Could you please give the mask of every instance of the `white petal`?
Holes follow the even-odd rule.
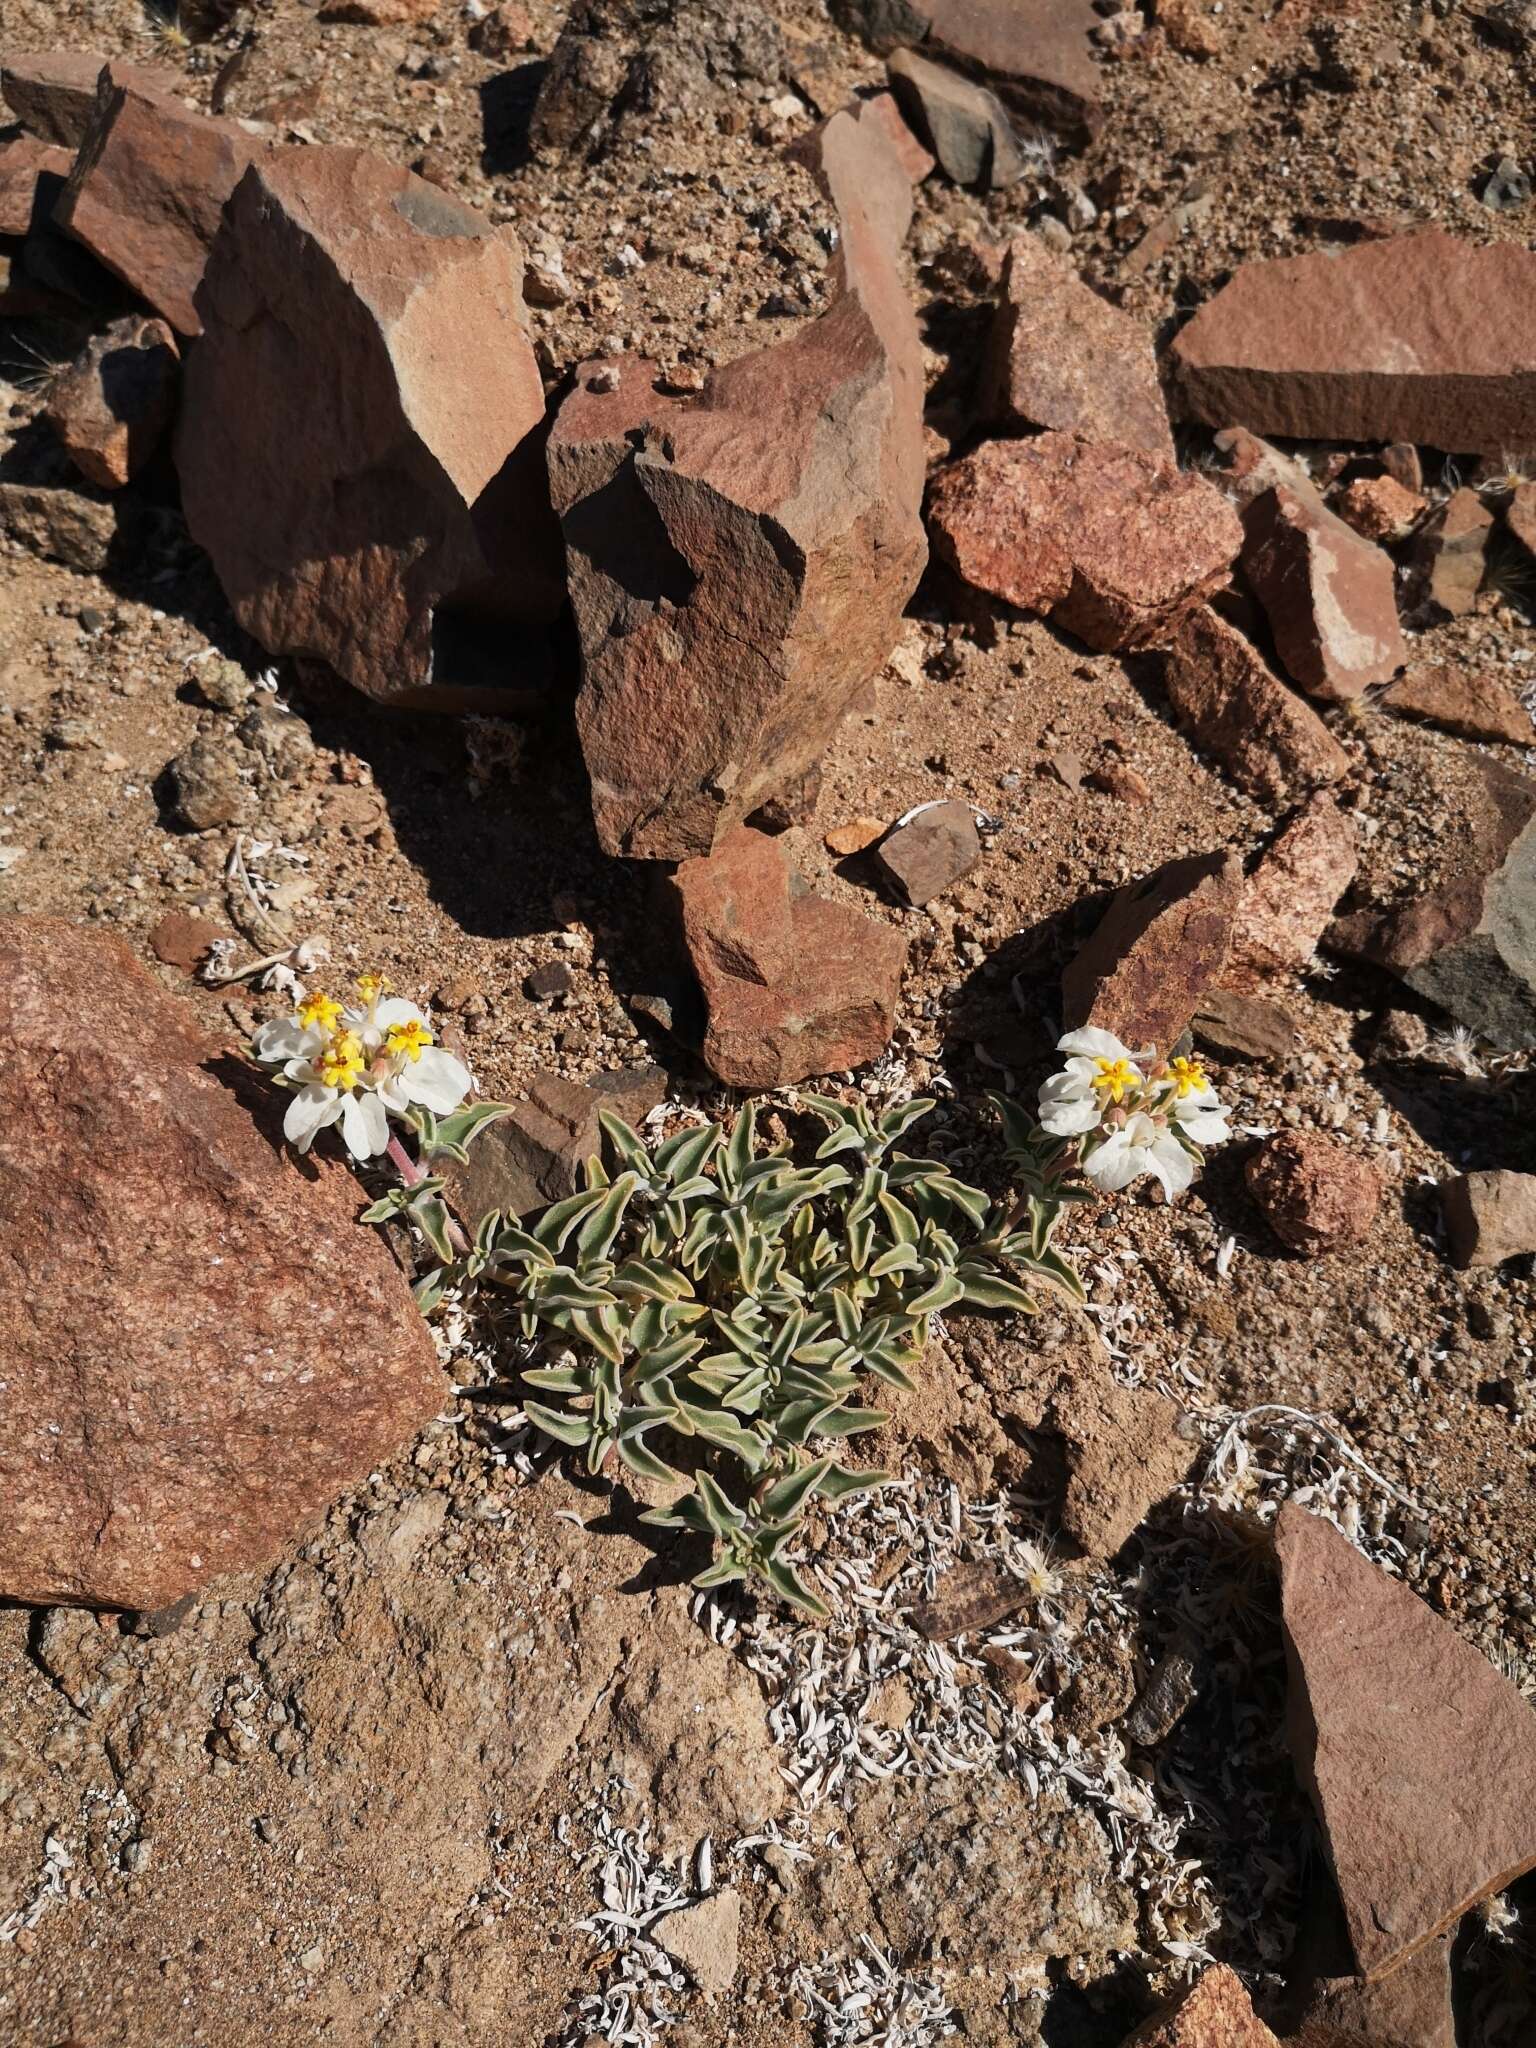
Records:
[[[378,1002],[371,1020],[382,1032],[403,1023],[418,1023],[424,1025],[427,1021],[422,1010],[402,998],[387,998]]]
[[[1170,1200],[1186,1190],[1194,1178],[1196,1162],[1171,1133],[1163,1133],[1150,1149],[1150,1167],[1162,1184]]]
[[[382,1105],[371,1095],[360,1097],[350,1094],[344,1098],[341,1113],[341,1133],[349,1152],[357,1160],[367,1160],[385,1149],[388,1137],[387,1120]]]
[[[456,1108],[472,1086],[472,1077],[462,1062],[441,1048],[424,1049],[418,1060],[407,1064],[398,1078],[398,1086],[410,1101],[421,1104],[439,1115],[446,1115]]]
[[[1078,1135],[1096,1128],[1101,1120],[1101,1111],[1096,1102],[1089,1098],[1068,1099],[1053,1105],[1046,1103],[1044,1089],[1041,1090],[1040,1125],[1049,1135],[1062,1136]]]
[[[284,1136],[301,1152],[307,1152],[317,1133],[335,1121],[341,1113],[340,1099],[336,1091],[316,1083],[302,1089],[292,1097],[284,1119]]]
[[[1090,1058],[1124,1059],[1134,1061],[1137,1056],[1113,1034],[1091,1027],[1071,1032],[1060,1038],[1056,1047],[1059,1052]]]
[[[1101,1145],[1093,1150],[1083,1162],[1083,1169],[1095,1185],[1108,1192],[1117,1192],[1131,1183],[1145,1168],[1145,1155],[1142,1149],[1130,1145],[1123,1130],[1114,1133]]]
[[[1214,1111],[1205,1111],[1192,1115],[1178,1115],[1176,1120],[1181,1130],[1199,1145],[1208,1146],[1225,1143],[1231,1136],[1226,1110],[1218,1106]]]
[[[267,1062],[283,1061],[303,1056],[317,1049],[320,1042],[320,1034],[311,1027],[303,1027],[296,1018],[290,1017],[266,1024],[258,1032],[254,1042],[257,1059]]]

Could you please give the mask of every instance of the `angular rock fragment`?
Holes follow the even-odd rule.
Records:
[[[1167,2008],[1136,2029],[1123,2043],[1121,2048],[1281,2048],[1277,2036],[1254,2015],[1251,2000],[1240,1978],[1227,1965],[1209,1964],[1197,1981]]]
[[[0,148],[0,236],[22,238],[28,235],[40,216],[45,219],[62,190],[74,158],[68,150],[23,136]]]
[[[188,364],[175,447],[189,529],[210,555],[239,621],[265,649],[323,660],[365,694],[390,702],[453,705],[439,668],[445,632],[551,618],[561,602],[558,539],[542,474],[543,385],[523,321],[518,243],[459,201],[384,160],[352,149],[312,147],[280,152],[251,170],[230,203],[198,299],[205,331]],[[506,654],[507,703],[517,703],[516,639]]]
[[[1218,759],[1237,785],[1266,804],[1278,804],[1337,781],[1347,773],[1350,759],[1314,709],[1275,675],[1256,648],[1230,623],[1206,605],[1185,614],[1169,642],[1163,682],[1170,702],[1198,746]]]
[[[1454,618],[1472,611],[1485,571],[1487,550],[1494,523],[1492,514],[1476,491],[1464,486],[1459,488],[1433,513],[1415,537],[1410,561],[1412,598]]]
[[[1319,1979],[1310,1988],[1297,2031],[1288,2038],[1288,2048],[1457,2048],[1451,1985],[1452,1935],[1444,1934],[1424,1946],[1379,1981],[1370,1984],[1348,1973]]]
[[[725,1889],[654,1922],[654,1937],[661,1947],[685,1968],[701,1991],[711,1998],[727,1993],[736,1978],[742,1901],[739,1892]]]
[[[1383,706],[1394,713],[1426,722],[1465,739],[1526,747],[1536,745],[1536,724],[1513,692],[1490,676],[1442,665],[1415,670],[1391,684],[1380,699]]]
[[[1300,439],[1414,443],[1453,452],[1497,453],[1525,445],[1536,410],[1536,254],[1512,242],[1481,247],[1432,229],[1343,249],[1248,264],[1182,329],[1172,347],[1176,415],[1222,428],[1236,419],[1255,432]]]
[[[921,524],[923,380],[916,325],[895,257],[912,212],[909,178],[877,125],[839,113],[818,134],[821,175],[841,221],[836,299],[828,312],[783,343],[716,370],[695,399],[663,397],[648,364],[632,359],[581,371],[549,437],[549,464],[584,663],[576,718],[592,780],[594,813],[604,850],[637,858],[676,859],[708,850],[720,835],[799,782],[822,754],[852,700],[889,654],[927,555]]]
[[[1033,234],[1022,234],[1009,245],[983,379],[982,416],[999,427],[1062,430],[1142,449],[1170,463],[1175,453],[1149,331],[1091,289],[1066,259],[1053,253]]]
[[[155,451],[170,424],[175,407],[179,352],[173,331],[165,321],[128,315],[93,337],[81,355],[51,386],[45,416],[71,460],[87,480],[108,491],[126,485]]]
[[[881,91],[855,104],[850,110],[858,118],[878,125],[891,145],[913,185],[923,182],[934,170],[937,160],[921,141],[903,115],[894,94]]]
[[[108,567],[123,537],[117,509],[108,499],[69,489],[4,480],[0,485],[0,533],[45,558],[54,559],[88,574],[99,574]]]
[[[878,865],[903,899],[913,907],[921,907],[971,870],[979,859],[981,850],[974,815],[969,805],[958,801],[929,803],[895,827],[882,841],[877,852]]]
[[[1366,959],[1390,970],[1415,991],[1503,1050],[1518,1050],[1536,1041],[1536,783],[1484,759],[1477,765],[1490,794],[1492,813],[1467,863],[1418,896],[1385,913],[1337,923],[1326,936],[1330,949]]]
[[[1282,667],[1302,688],[1327,701],[1345,701],[1398,672],[1408,655],[1397,613],[1394,565],[1389,557],[1330,513],[1282,487],[1259,495],[1243,512],[1242,572],[1266,611]]]
[[[114,65],[102,71],[96,107],[55,214],[56,221],[186,337],[202,332],[194,299],[226,201],[250,164],[272,154],[271,146],[236,123],[195,113],[179,100],[136,83]]]
[[[1220,1055],[1278,1065],[1288,1059],[1299,1041],[1299,1028],[1295,1015],[1283,1003],[1225,988],[1208,991],[1194,1015],[1191,1027],[1197,1041]]]
[[[1407,489],[1390,475],[1357,478],[1346,487],[1337,499],[1337,512],[1347,525],[1367,539],[1377,543],[1394,542],[1406,536],[1426,506],[1421,492]]]
[[[250,793],[242,776],[237,752],[223,733],[207,733],[192,741],[166,766],[167,781],[176,820],[193,831],[209,830],[244,818],[250,807]]]
[[[1148,1749],[1164,1742],[1198,1696],[1194,1661],[1186,1651],[1171,1647],[1159,1659],[1120,1723],[1127,1742]]]
[[[898,104],[947,177],[956,184],[998,191],[1018,182],[1026,169],[1004,106],[990,90],[943,65],[904,49],[891,56],[888,67],[891,87]]]
[[[525,1097],[513,1103],[510,1114],[484,1129],[469,1149],[466,1163],[442,1162],[446,1199],[471,1231],[491,1210],[519,1218],[576,1193],[584,1184],[582,1173],[586,1160],[601,1152],[600,1113],[609,1111],[634,1127],[666,1097],[666,1075],[656,1066],[601,1073],[588,1083],[574,1083],[552,1072],[537,1070],[526,1088]]]
[[[1245,1180],[1250,1194],[1276,1234],[1291,1249],[1311,1258],[1356,1245],[1370,1232],[1380,1205],[1382,1187],[1377,1172],[1340,1142],[1314,1132],[1284,1131],[1266,1140],[1246,1163]]]
[[[0,65],[0,97],[24,126],[43,141],[71,150],[79,148],[97,112],[99,78],[107,66],[118,83],[172,96],[184,89],[186,78],[174,69],[140,65],[70,49],[7,56]]]
[[[711,855],[682,862],[673,881],[681,912],[684,941],[709,1009],[702,1056],[713,1073],[732,1087],[774,1089],[809,1077],[859,1066],[880,1055],[890,1040],[907,943],[890,927],[850,908],[807,894],[781,842],[743,828],[726,835]]]
[[[1068,1031],[1090,1025],[1110,1031],[1134,1048],[1149,1043],[1166,1055],[1189,1024],[1208,991],[1222,983],[1243,886],[1242,862],[1230,852],[1177,859],[1116,893],[1094,933],[1062,975],[1063,1022]]]
[[[1222,978],[1225,988],[1255,993],[1274,978],[1295,975],[1309,964],[1335,907],[1353,882],[1358,864],[1356,829],[1352,815],[1340,809],[1332,795],[1320,794],[1286,821],[1246,878],[1234,920],[1228,962]]]
[[[1070,1379],[1054,1394],[1044,1427],[1065,1440],[1068,1476],[1060,1523],[1065,1534],[1088,1556],[1109,1557],[1118,1552],[1150,1510],[1184,1480],[1194,1460],[1196,1444],[1178,1433],[1179,1411],[1168,1398],[1148,1388],[1122,1386],[1107,1375]]]
[[[1292,1757],[1319,1819],[1360,1974],[1374,1983],[1405,1962],[1484,1898],[1506,1887],[1536,1862],[1536,1715],[1513,1685],[1403,1585],[1367,1561],[1334,1526],[1291,1502],[1282,1508],[1275,1530],[1289,1677],[1288,1723]]]
[[[1452,1262],[1460,1269],[1497,1267],[1510,1258],[1536,1251],[1536,1175],[1506,1170],[1485,1170],[1462,1175],[1441,1184],[1441,1209]]]
[[[1023,609],[1049,613],[1055,623],[1103,652],[1163,643],[1176,630],[1179,619],[1225,583],[1242,538],[1239,521],[1218,490],[1138,449],[1052,432],[1029,441],[989,441],[943,471],[933,484],[929,516],[938,549],[965,580]]]
[[[444,1385],[431,1342],[383,1239],[355,1222],[364,1197],[350,1173],[317,1157],[301,1170],[209,1066],[217,1049],[121,944],[54,921],[11,916],[0,931],[1,1270],[8,1294],[29,1304],[0,1334],[0,1374],[9,1389],[7,1427],[0,1439],[0,1596],[153,1611],[221,1573],[266,1564],[301,1522],[413,1436],[438,1410]]]

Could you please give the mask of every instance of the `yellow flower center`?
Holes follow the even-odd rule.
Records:
[[[1100,1057],[1094,1060],[1095,1073],[1092,1080],[1092,1086],[1102,1099],[1118,1106],[1128,1093],[1132,1092],[1139,1086],[1139,1076],[1130,1062],[1122,1058],[1112,1060]]]
[[[1192,1093],[1204,1090],[1208,1085],[1208,1078],[1203,1067],[1198,1061],[1184,1057],[1176,1057],[1169,1062],[1169,1075],[1175,1086],[1176,1098],[1181,1099]]]
[[[359,994],[365,1003],[371,1004],[375,1002],[386,986],[386,980],[382,973],[371,971],[365,973],[358,978],[356,985]]]
[[[345,1091],[353,1087],[365,1070],[365,1055],[360,1039],[353,1032],[344,1032],[331,1039],[323,1049],[317,1063],[320,1078],[325,1086]]]
[[[399,1023],[390,1027],[386,1035],[386,1050],[393,1057],[405,1056],[413,1064],[419,1061],[423,1049],[433,1043],[433,1034],[423,1022],[414,1020]]]
[[[342,1006],[323,992],[316,991],[306,997],[300,1005],[297,1013],[300,1022],[306,1028],[317,1026],[325,1033],[329,1034],[342,1014]]]

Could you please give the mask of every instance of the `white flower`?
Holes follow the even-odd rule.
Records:
[[[1138,1101],[1146,1085],[1135,1054],[1110,1032],[1090,1028],[1068,1033],[1059,1040],[1057,1050],[1069,1055],[1065,1069],[1044,1082],[1039,1097],[1041,1127],[1052,1136],[1077,1136],[1099,1128],[1107,1111]]]
[[[1148,1172],[1158,1177],[1170,1199],[1183,1192],[1193,1180],[1196,1162],[1173,1131],[1144,1112],[1137,1111],[1089,1151],[1083,1159],[1083,1170],[1094,1184],[1106,1192],[1118,1192]]]
[[[1174,1124],[1194,1143],[1204,1146],[1226,1142],[1231,1135],[1227,1120],[1228,1110],[1220,1102],[1199,1061],[1176,1057],[1169,1064],[1167,1079],[1173,1089],[1166,1101],[1166,1113]]]
[[[292,1016],[263,1027],[254,1044],[257,1058],[277,1066],[295,1091],[284,1120],[284,1134],[302,1154],[320,1132],[335,1123],[352,1158],[365,1161],[386,1151],[390,1141],[390,1114],[404,1117],[414,1104],[445,1117],[460,1105],[473,1082],[464,1063],[434,1045],[427,1018],[416,1006],[397,998],[381,1000],[382,978],[370,974],[358,982],[362,1006],[346,1008],[321,992],[306,996]]]

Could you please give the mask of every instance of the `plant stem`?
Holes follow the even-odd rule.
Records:
[[[428,1177],[426,1170],[419,1162],[413,1160],[397,1135],[391,1132],[386,1150],[387,1155],[400,1174],[402,1182],[407,1188],[413,1188]],[[461,1255],[467,1254],[470,1248],[469,1240],[458,1223],[450,1216],[447,1222],[447,1235],[455,1251]]]

